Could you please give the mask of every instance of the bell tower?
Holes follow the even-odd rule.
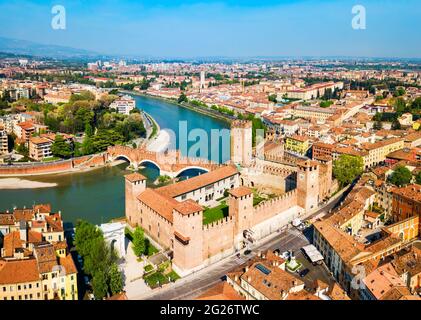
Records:
[[[297,175],[297,179],[298,205],[303,208],[304,208],[306,213],[310,212],[318,207],[319,199],[319,166],[318,162],[311,160],[305,160],[297,163],[298,169]]]

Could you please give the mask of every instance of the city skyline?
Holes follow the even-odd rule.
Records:
[[[157,4],[147,1],[140,4],[129,1],[117,1],[107,0],[98,5],[90,1],[64,1],[60,3],[66,10],[66,30],[54,30],[51,26],[52,15],[51,8],[59,4],[52,1],[10,1],[0,1],[0,37],[25,40],[47,45],[63,46],[87,50],[107,55],[114,55],[191,58],[196,57],[365,57],[390,58],[421,58],[417,21],[421,6],[414,1],[399,3],[388,1],[340,2],[327,0],[319,1],[267,1],[260,3],[253,1],[212,1],[205,3],[194,1],[161,1]],[[356,5],[363,5],[366,10],[366,30],[356,30],[352,28],[352,8]]]

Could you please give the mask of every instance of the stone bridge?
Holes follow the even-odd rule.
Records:
[[[129,162],[132,167],[136,170],[143,165],[149,163],[157,167],[160,171],[160,175],[167,175],[173,178],[178,176],[187,170],[193,169],[197,169],[209,172],[219,167],[220,165],[205,159],[197,158],[190,158],[182,156],[179,151],[169,151],[160,153],[156,152],[148,151],[144,148],[133,148],[125,146],[112,146],[107,148],[108,160],[112,161],[119,160],[124,160]]]

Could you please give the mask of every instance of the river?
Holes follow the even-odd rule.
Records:
[[[0,190],[0,211],[10,210],[14,207],[29,207],[36,203],[51,203],[54,211],[61,211],[64,221],[73,223],[78,219],[83,219],[96,224],[108,222],[113,218],[118,218],[124,216],[124,175],[130,172],[126,170],[127,164],[122,164],[117,166],[102,168],[86,172],[72,173],[57,175],[27,177],[21,178],[27,180],[47,183],[58,184],[54,187],[35,189]],[[162,129],[171,129],[175,134],[178,140],[173,144],[180,145],[179,136],[179,121],[186,121],[187,132],[196,129],[202,129],[199,134],[205,133],[210,138],[212,129],[221,130],[230,128],[228,123],[195,112],[161,100],[140,96],[134,96],[138,108],[143,110],[152,116]],[[202,154],[202,157],[223,162],[229,159],[229,139],[227,144],[218,143],[209,139],[207,143],[209,147],[209,153]],[[140,172],[148,177],[149,186],[158,177],[159,171],[153,167],[146,167]],[[191,136],[191,141],[186,142],[187,148],[182,148],[182,153],[187,156],[190,147],[196,143]],[[195,175],[195,172],[185,172],[185,177]]]

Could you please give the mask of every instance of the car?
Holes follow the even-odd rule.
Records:
[[[303,270],[299,272],[299,276],[302,278],[306,276],[310,271],[310,270],[306,268],[306,269]]]
[[[95,298],[94,294],[90,293],[88,295],[88,299],[91,300],[95,300]]]
[[[249,255],[251,252],[251,250],[245,250],[244,253],[244,255]]]

